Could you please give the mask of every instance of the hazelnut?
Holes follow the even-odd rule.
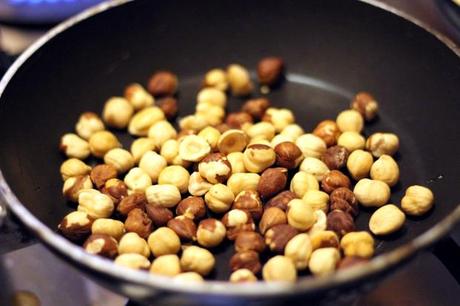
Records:
[[[255,282],[257,281],[257,277],[251,271],[247,269],[239,269],[231,273],[229,280],[233,283],[251,282]]]
[[[239,252],[233,255],[230,260],[230,268],[232,272],[233,272],[240,269],[246,269],[250,270],[253,274],[257,274],[261,269],[261,265],[258,252],[253,251],[246,251],[242,252]]]
[[[118,179],[111,179],[107,181],[106,181],[105,185],[101,188],[101,192],[109,196],[112,200],[116,206],[117,206],[122,199],[128,195],[128,188],[126,184],[122,181]]]
[[[329,171],[329,169],[325,163],[320,160],[316,158],[310,157],[306,157],[303,161],[300,166],[300,170],[313,175],[318,181],[322,181],[325,176]]]
[[[251,115],[245,112],[237,112],[233,113],[229,113],[226,118],[225,122],[230,128],[235,129],[241,129],[243,125],[247,124],[251,124],[253,123],[253,119]]]
[[[138,208],[134,208],[129,212],[124,224],[127,232],[135,232],[141,237],[146,239],[151,233],[153,228],[152,221],[144,211]]]
[[[409,215],[414,216],[420,216],[426,213],[433,207],[434,203],[434,196],[432,191],[426,187],[417,185],[414,185],[407,188],[403,197],[401,201],[401,207],[404,212]]]
[[[258,144],[254,144],[248,146],[244,152],[244,156],[243,160],[245,167],[249,172],[257,173],[261,172],[275,163],[276,159],[276,155],[273,149],[266,145]]]
[[[248,141],[246,133],[240,130],[234,129],[230,129],[222,134],[220,137],[217,145],[218,149],[221,153],[226,155],[233,152],[239,152],[243,151],[246,146]]]
[[[199,274],[195,272],[183,272],[173,277],[174,281],[190,283],[200,283],[204,282],[204,281],[203,277]]]
[[[287,206],[290,201],[296,197],[294,193],[288,190],[287,190],[280,193],[269,200],[266,204],[264,208],[266,210],[271,207],[276,207],[282,210],[282,211],[286,211],[287,210]]]
[[[234,194],[231,189],[227,186],[222,184],[214,184],[205,195],[205,201],[208,208],[212,211],[216,213],[221,213],[225,212],[230,209],[234,199]]]
[[[297,138],[296,143],[295,143],[301,151],[304,157],[311,157],[319,159],[324,153],[326,150],[326,143],[319,137],[313,134],[305,134]]]
[[[144,191],[152,185],[152,181],[150,177],[147,172],[146,172],[142,169],[138,167],[134,167],[127,173],[124,179],[125,184],[132,190],[135,191]]]
[[[239,194],[241,191],[248,190],[256,190],[259,182],[260,180],[260,175],[259,175],[255,173],[236,173],[231,175],[227,182],[227,185],[231,190],[235,196]]]
[[[34,293],[30,291],[24,290],[16,290],[11,296],[11,297],[10,301],[8,305],[17,306],[41,306],[42,304],[38,296]]]
[[[197,230],[195,223],[190,219],[183,216],[178,216],[168,221],[167,226],[168,227],[174,231],[182,241],[191,241],[196,240],[196,236]]]
[[[103,218],[101,218],[94,221],[91,227],[91,233],[94,234],[104,234],[108,235],[112,237],[118,241],[122,236],[125,232],[124,223],[118,220]]]
[[[155,97],[160,96],[169,96],[174,95],[178,87],[178,79],[176,75],[168,71],[158,71],[153,74],[150,78],[148,82],[148,86],[147,87],[149,92]]]
[[[162,98],[157,102],[158,106],[163,112],[167,120],[173,120],[177,116],[178,110],[177,100],[175,98],[171,97],[166,97]]]
[[[136,164],[140,161],[144,154],[150,151],[152,151],[156,149],[155,141],[154,140],[149,138],[141,137],[142,138],[135,139],[132,143],[130,149],[131,153]]]
[[[323,275],[328,274],[334,271],[338,262],[340,259],[340,255],[339,251],[335,248],[321,248],[313,251],[310,258],[309,265],[308,265],[310,270],[313,275]]]
[[[199,173],[200,172],[193,172],[190,176],[189,181],[188,190],[191,195],[196,196],[202,196],[206,194],[213,185],[204,179]]]
[[[195,114],[193,115],[189,115],[182,118],[179,122],[179,127],[183,130],[192,130],[196,133],[200,131],[210,124],[209,123],[206,119],[206,117],[202,115]]]
[[[339,247],[339,239],[336,233],[332,231],[327,230],[325,231],[318,231],[311,234],[312,235],[309,234],[311,241],[313,250],[315,250],[321,248],[326,248],[330,247],[337,248]]]
[[[209,87],[200,90],[197,96],[197,104],[207,104],[217,106],[224,108],[226,105],[227,98],[224,92],[221,90],[215,88]]]
[[[169,208],[173,207],[177,205],[181,199],[181,195],[179,189],[175,185],[167,184],[160,185],[154,185],[147,188],[145,192],[147,199],[150,204],[159,205],[164,207]]]
[[[170,139],[165,142],[162,146],[160,151],[160,155],[164,158],[167,163],[167,164],[180,165],[186,168],[190,165],[190,162],[182,160],[182,159],[179,155],[179,142],[178,140]]]
[[[199,136],[195,135],[188,135],[183,138],[179,145],[179,156],[184,160],[188,161],[197,162],[203,159],[210,152],[211,148],[208,142],[203,138]]]
[[[231,128],[225,123],[221,123],[219,124],[218,124],[214,126],[221,134],[229,130]]]
[[[104,125],[102,121],[98,116],[98,115],[92,112],[85,112],[80,115],[80,116],[75,126],[75,129],[78,135],[82,138],[86,140],[88,140],[91,136],[93,134],[96,132],[101,131],[105,129]]]
[[[370,260],[364,258],[356,257],[352,256],[354,257],[345,257],[341,259],[337,265],[337,268],[338,270],[350,268],[354,266],[361,265],[366,263]]]
[[[391,187],[397,183],[399,179],[399,173],[400,173],[398,165],[392,157],[384,154],[379,157],[372,165],[370,171],[370,175],[372,179],[382,181],[386,183]]]
[[[232,170],[232,174],[235,173],[245,173],[246,171],[243,160],[244,158],[244,154],[241,152],[232,152],[227,155],[227,159],[228,161],[231,165]]]
[[[342,132],[351,131],[357,132],[360,133],[363,128],[364,123],[362,115],[357,111],[355,110],[347,110],[340,112],[336,119],[336,121],[337,125]]]
[[[108,151],[104,156],[104,160],[105,164],[113,165],[116,169],[118,173],[124,173],[130,169],[134,166],[134,160],[130,152],[126,150],[120,148],[116,148]]]
[[[96,190],[92,189],[88,189],[80,191],[78,198],[78,210],[87,213],[91,217],[95,219],[100,218],[105,218],[110,217],[113,211],[114,207],[113,202],[110,197]]]
[[[102,114],[102,117],[107,126],[119,129],[123,129],[127,127],[132,116],[134,112],[134,108],[133,107],[128,100],[122,97],[113,97],[106,101]]]
[[[250,139],[263,139],[269,141],[275,136],[275,128],[272,123],[266,122],[259,122],[247,128],[246,132]]]
[[[258,64],[257,71],[258,76],[260,84],[272,86],[277,83],[280,79],[282,75],[284,67],[284,61],[279,57],[267,57],[260,60]]]
[[[286,224],[287,222],[287,216],[285,212],[281,209],[277,207],[268,207],[270,208],[265,208],[265,210],[259,223],[259,229],[262,234],[264,234],[271,228],[276,225],[282,224]]]
[[[269,140],[261,138],[254,138],[249,141],[248,146],[253,145],[264,145],[270,147],[272,147],[271,142]]]
[[[286,127],[291,124],[295,123],[295,119],[294,115],[291,110],[290,110],[286,108],[268,108],[265,113],[261,121],[265,121],[271,123],[274,127],[276,132],[280,132]]]
[[[332,146],[336,144],[341,132],[336,122],[332,120],[325,120],[323,121],[322,121],[317,125],[313,131],[313,134],[320,138],[324,141],[327,146]]]
[[[374,252],[374,240],[368,232],[364,231],[358,232],[352,232],[347,234],[343,236],[340,242],[340,245],[346,257],[347,256],[354,256],[364,258],[369,258],[373,256]]]
[[[63,152],[67,157],[72,158],[84,159],[88,157],[90,153],[89,143],[85,140],[81,138],[77,135],[72,133],[67,133],[61,137],[59,148],[61,152]]]
[[[352,131],[348,131],[341,134],[338,139],[337,144],[346,148],[349,152],[354,152],[352,151],[364,149],[366,140],[365,139],[362,135],[357,132]]]
[[[83,245],[85,251],[91,254],[97,255],[109,258],[116,258],[117,254],[118,245],[116,240],[112,237],[108,235],[104,234],[93,234],[87,238]]]
[[[293,123],[288,125],[280,132],[280,135],[286,136],[290,138],[292,142],[295,142],[296,139],[305,133],[302,127],[297,124]]]
[[[360,150],[356,150],[351,153],[348,159],[347,164],[347,168],[349,172],[353,179],[358,180],[368,177],[371,168],[373,163],[373,159],[372,154],[366,151]]]
[[[155,227],[159,227],[166,226],[169,220],[173,219],[173,214],[168,208],[158,205],[149,204],[145,204],[145,209],[147,214],[152,221]]]
[[[102,188],[108,180],[113,179],[117,177],[117,172],[116,168],[112,165],[106,164],[101,164],[97,165],[91,170],[90,177],[92,181],[97,188]]]
[[[150,234],[147,241],[151,251],[155,257],[163,255],[172,254],[177,254],[180,250],[181,245],[180,240],[177,234],[171,229],[167,227],[160,227]]]
[[[252,92],[254,86],[250,78],[249,72],[243,66],[236,64],[232,64],[227,67],[227,77],[230,87],[232,94],[236,96],[245,96]]]
[[[158,257],[153,261],[151,266],[150,269],[150,273],[163,275],[168,276],[172,276],[179,275],[181,271],[180,261],[178,256],[176,255],[164,255]]]
[[[189,246],[182,251],[182,256],[180,260],[182,270],[186,271],[190,271],[198,273],[203,276],[208,275],[214,267],[215,263],[215,259],[212,253],[205,249],[197,246]]]
[[[207,124],[207,126],[209,125],[214,126],[218,124],[221,124],[225,116],[225,109],[219,106],[214,105],[209,103],[201,103],[196,106],[196,110],[195,115],[198,116],[203,117]],[[199,130],[206,128],[204,127]]]
[[[326,213],[329,211],[329,195],[323,191],[317,190],[311,189],[313,190],[307,190],[302,198],[303,201],[313,209],[313,211],[320,210]]]
[[[133,232],[129,232],[122,236],[119,243],[118,248],[118,252],[121,256],[121,254],[127,254],[134,253],[139,254],[147,258],[150,256],[150,249],[145,239],[141,238],[137,233]]]
[[[302,233],[295,236],[287,243],[285,248],[284,255],[292,260],[298,270],[302,270],[307,268],[310,256],[312,252],[312,247],[309,235],[305,233]]]
[[[303,158],[303,154],[297,145],[292,142],[282,142],[275,146],[274,149],[276,156],[276,165],[280,167],[284,167],[288,169],[294,169],[299,165]]]
[[[232,206],[233,209],[239,209],[244,210],[250,213],[251,217],[255,220],[259,220],[263,213],[263,209],[262,202],[257,191],[251,190],[244,190],[236,196]]]
[[[220,153],[210,153],[206,157],[202,159],[198,166],[199,174],[209,182],[213,184],[221,183],[225,183],[232,173],[231,165],[229,161],[227,160],[226,156]]]
[[[344,147],[337,145],[338,146],[333,146],[328,148],[323,154],[321,157],[321,159],[327,166],[330,170],[336,170],[345,167],[349,155],[348,150]]]
[[[271,250],[277,253],[283,253],[286,245],[291,239],[299,233],[297,229],[292,226],[288,224],[279,224],[273,226],[265,232],[265,242]]]
[[[265,244],[264,239],[259,233],[252,231],[243,231],[238,234],[235,240],[235,248],[236,252],[253,251],[260,253],[262,253],[263,252],[265,248]]]
[[[197,240],[199,244],[203,246],[208,248],[215,247],[221,244],[224,239],[226,235],[226,229],[223,223],[217,219],[211,218],[207,218],[209,219],[202,220],[199,224],[197,232]]]
[[[130,211],[136,208],[143,210],[148,202],[144,193],[145,192],[135,192],[123,198],[120,202],[117,207],[117,211],[123,216],[127,216]]]
[[[81,211],[75,211],[66,215],[62,220],[58,226],[58,229],[63,236],[72,241],[79,242],[83,240],[90,235],[91,231],[91,227],[94,220],[86,213]]]
[[[70,178],[66,179],[63,185],[62,192],[65,198],[73,202],[77,202],[78,200],[78,196],[81,190],[88,189],[92,189],[93,185],[89,176],[87,175],[81,175],[83,176],[68,177]]]
[[[294,140],[291,137],[279,134],[277,134],[272,138],[270,142],[270,146],[273,148],[275,148],[278,144],[286,142],[291,142]],[[300,155],[303,157],[302,153],[300,152]],[[300,151],[300,149],[298,150]]]
[[[263,268],[262,275],[263,273],[263,279],[268,282],[270,281],[283,282],[295,282],[297,278],[297,273],[296,268],[292,260],[285,256],[278,255],[269,259]]]
[[[177,135],[177,133],[174,127],[168,121],[164,120],[160,120],[153,124],[148,130],[148,135],[147,133],[148,138],[153,139],[156,147],[160,148],[167,140],[172,139],[176,139]]]
[[[277,194],[285,188],[287,181],[287,169],[279,167],[277,168],[270,168],[263,171],[260,178],[257,188],[257,191],[262,199],[262,200],[266,200],[271,198]]]
[[[300,199],[292,199],[288,204],[288,209],[287,216],[288,224],[300,231],[305,231],[309,229],[316,221],[316,216],[312,208],[307,204]]]
[[[206,207],[203,198],[195,196],[189,196],[179,202],[176,208],[176,213],[178,216],[181,215],[195,221],[203,218],[206,214]]]
[[[159,177],[161,172],[167,167],[167,162],[165,158],[157,153],[153,151],[149,151],[144,153],[139,162],[139,168],[143,170],[151,179],[152,183],[157,183]]]
[[[165,119],[165,115],[162,110],[158,107],[154,106],[150,106],[143,109],[139,111],[132,117],[130,122],[128,126],[128,131],[131,135],[140,136],[147,136],[150,127],[157,122]]]
[[[99,131],[94,133],[93,133],[89,139],[90,150],[93,155],[98,158],[102,158],[106,153],[112,149],[122,147],[116,136],[112,133],[108,131]]]
[[[114,261],[115,264],[121,266],[132,269],[139,270],[145,270],[149,269],[150,265],[150,261],[145,257],[139,254],[133,253],[125,253],[127,254],[122,254],[116,257]]]
[[[185,168],[181,166],[173,165],[174,166],[169,166],[163,169],[160,174],[158,178],[158,182],[160,185],[165,184],[169,184],[173,185],[177,187],[181,193],[186,193],[188,189],[189,183],[190,174]]]
[[[254,99],[251,99],[246,101],[244,105],[242,107],[242,111],[247,113],[251,115],[255,120],[259,120],[262,119],[263,115],[264,115],[266,110],[270,107],[270,102],[268,99],[264,98],[258,98]]]
[[[210,87],[215,88],[221,91],[226,91],[228,87],[228,83],[227,76],[225,71],[221,69],[215,68],[216,69],[212,69],[206,73],[203,82],[203,86],[206,87]]]
[[[336,189],[341,187],[350,188],[351,184],[349,179],[346,175],[341,172],[337,170],[332,170],[326,174],[321,182],[321,186],[324,191],[328,193],[330,193]]]
[[[61,176],[63,180],[64,181],[71,177],[83,176],[89,174],[91,171],[91,167],[86,164],[80,160],[75,158],[70,158],[65,161],[61,164],[60,169]]]
[[[378,110],[378,104],[374,97],[369,94],[370,93],[364,92],[359,92],[354,98],[351,103],[351,108],[357,111],[364,117],[366,121],[370,121],[376,117]]]
[[[367,139],[366,144],[366,149],[371,152],[373,156],[378,157],[384,154],[392,156],[398,151],[399,147],[399,139],[397,135],[390,133],[374,133]]]
[[[373,234],[378,235],[387,235],[393,233],[397,231],[404,225],[405,219],[405,214],[396,206],[392,204],[388,204],[381,207],[374,212],[371,217],[369,221],[369,228]]]
[[[315,222],[308,230],[308,235],[313,235],[315,232],[324,231],[327,229],[327,217],[325,212],[321,210],[315,210],[314,213],[316,221]]]
[[[301,198],[303,197],[305,193],[309,190],[319,190],[319,184],[316,178],[311,174],[307,173],[303,171],[299,171],[292,177],[290,185],[290,191],[293,192],[296,197]]]
[[[235,240],[238,234],[244,231],[255,231],[255,225],[252,219],[250,214],[246,211],[238,209],[232,209],[223,216],[222,222],[225,226],[227,230],[227,238],[230,240]]]
[[[134,83],[127,86],[124,91],[124,98],[131,104],[135,111],[138,111],[145,108],[153,105],[155,101],[153,97],[144,89],[142,85],[135,83]]]
[[[346,234],[355,230],[355,226],[353,220],[353,218],[347,213],[340,210],[332,210],[327,216],[327,230],[330,230],[335,232],[338,236],[342,236]]]
[[[345,212],[349,214],[353,217],[357,216],[359,212],[358,202],[354,193],[349,189],[345,187],[341,187],[336,189],[331,193],[329,198],[330,202],[330,210],[340,210]]]
[[[221,133],[215,128],[211,126],[209,126],[201,130],[198,134],[198,136],[201,137],[207,141],[211,148],[211,152],[217,150],[218,140],[220,139]]]
[[[381,181],[373,180],[365,178],[359,181],[355,186],[353,191],[357,199],[360,204],[366,207],[379,207],[387,203],[389,199],[391,194],[389,186],[385,183]]]

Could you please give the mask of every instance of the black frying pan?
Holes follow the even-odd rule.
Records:
[[[278,298],[302,297],[302,301],[333,299],[338,295],[353,294],[372,283],[444,235],[460,217],[459,195],[458,127],[460,92],[460,61],[454,45],[442,37],[437,38],[425,30],[402,18],[363,2],[337,0],[295,1],[145,1],[117,1],[94,8],[60,25],[26,51],[12,67],[0,83],[0,192],[14,214],[55,253],[88,273],[103,284],[136,300],[156,303],[189,300],[217,303],[235,299],[274,301]],[[401,148],[397,158],[401,168],[401,181],[394,189],[391,201],[398,204],[405,188],[412,184],[422,184],[432,189],[436,196],[435,209],[424,218],[410,218],[399,235],[377,241],[377,257],[370,264],[322,278],[303,278],[293,286],[263,283],[239,285],[215,282],[192,286],[174,283],[167,279],[113,266],[110,262],[87,254],[55,233],[56,226],[62,217],[72,209],[61,197],[59,167],[63,159],[57,151],[58,137],[72,129],[80,113],[87,110],[100,111],[105,100],[112,95],[120,95],[125,85],[134,81],[144,83],[155,69],[169,69],[180,76],[180,115],[191,113],[202,76],[208,69],[238,62],[253,69],[260,58],[267,55],[277,55],[284,58],[288,67],[287,80],[281,89],[268,95],[275,105],[294,109],[298,122],[309,131],[321,120],[334,117],[340,110],[347,108],[352,95],[361,89],[374,93],[381,105],[380,119],[365,128],[366,135],[376,131],[392,131],[400,136]],[[219,255],[214,277],[225,280],[228,259],[232,251],[223,249]],[[358,228],[366,229],[370,212],[362,212],[358,219]],[[230,110],[237,109],[243,101],[231,98]],[[131,140],[124,136],[123,140],[126,146]]]

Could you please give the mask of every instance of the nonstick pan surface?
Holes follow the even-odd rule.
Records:
[[[458,127],[460,92],[460,61],[456,53],[427,31],[402,18],[363,2],[335,0],[312,1],[136,1],[117,6],[117,1],[97,7],[59,26],[24,53],[9,71],[0,84],[0,170],[0,192],[21,221],[58,254],[122,293],[144,301],[161,293],[173,291],[210,295],[257,297],[285,294],[314,294],[321,290],[350,286],[383,273],[406,259],[444,234],[459,216],[459,195]],[[80,113],[86,111],[101,111],[104,101],[113,95],[122,95],[124,86],[132,82],[145,83],[154,70],[167,69],[178,74],[180,81],[180,116],[193,112],[196,96],[203,74],[211,68],[238,62],[253,70],[258,60],[265,55],[278,55],[285,59],[288,73],[284,85],[268,95],[275,106],[293,108],[298,121],[308,132],[321,120],[334,118],[339,111],[347,108],[354,93],[363,90],[373,93],[381,103],[380,117],[364,129],[366,135],[379,131],[389,131],[400,135],[401,147],[396,157],[401,169],[400,183],[393,188],[391,203],[399,204],[405,188],[414,184],[427,185],[436,195],[435,208],[424,218],[409,218],[404,227],[397,235],[377,240],[377,257],[371,264],[322,279],[305,278],[292,287],[259,284],[242,286],[213,282],[197,286],[178,285],[164,279],[114,267],[108,261],[90,256],[54,233],[56,226],[64,215],[76,208],[62,200],[59,167],[64,158],[56,150],[60,136],[72,130]],[[215,278],[222,280],[228,278],[228,260],[233,251],[231,246],[218,249]],[[359,229],[366,229],[371,211],[363,211],[357,219]],[[229,109],[236,110],[245,100],[230,98]],[[133,140],[127,136],[121,136],[125,147]],[[127,290],[127,283],[139,291]]]

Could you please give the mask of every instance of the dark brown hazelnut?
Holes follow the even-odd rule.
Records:
[[[138,209],[144,210],[148,202],[146,198],[145,193],[141,192],[136,192],[123,198],[120,202],[117,207],[117,210],[121,215],[126,216],[132,210],[136,208],[140,208]]]
[[[293,169],[297,167],[303,158],[302,152],[297,145],[292,142],[283,142],[276,145],[274,149],[276,156],[276,166],[283,167],[289,169]]]
[[[279,81],[282,75],[284,67],[284,63],[282,59],[278,57],[266,57],[259,61],[257,69],[258,78],[260,83],[264,85],[269,85],[269,86],[273,85]]]
[[[321,182],[321,186],[324,191],[328,193],[330,193],[336,189],[342,187],[350,188],[350,184],[351,184],[350,180],[346,175],[341,172],[337,170],[332,170],[325,175]]]
[[[249,212],[239,209],[232,209],[225,214],[221,220],[226,228],[227,232],[227,238],[230,240],[234,240],[240,232],[249,231],[255,231],[255,225]]]
[[[358,216],[359,211],[358,202],[355,195],[350,189],[343,187],[335,189],[331,194],[329,198],[330,202],[330,210],[340,210],[345,212],[349,214],[354,217]]]
[[[101,189],[101,192],[107,195],[111,198],[115,205],[118,205],[122,199],[128,196],[128,188],[126,184],[121,180],[117,179],[111,179],[107,181]]]
[[[282,224],[286,224],[287,222],[287,216],[285,212],[281,209],[277,207],[271,207],[267,209],[265,209],[261,219],[259,223],[259,230],[262,234],[266,234],[264,233],[271,228],[276,225]]]
[[[337,145],[335,146],[329,147],[323,154],[320,159],[327,165],[330,170],[337,170],[342,168],[345,167],[348,159],[349,154],[348,150],[345,147]]]
[[[166,118],[171,121],[172,120],[177,116],[178,110],[177,100],[175,98],[171,97],[165,97],[157,101],[157,104],[163,112]]]
[[[244,232],[240,232],[237,236],[235,240],[235,248],[236,252],[253,251],[260,253],[264,251],[265,247],[265,245],[264,238],[259,233],[252,231],[248,231]]]
[[[148,204],[145,206],[146,212],[147,214],[152,221],[155,227],[159,227],[166,226],[169,220],[171,220],[174,216],[172,211],[165,207],[158,205]]]
[[[344,269],[359,265],[361,265],[369,262],[369,260],[365,258],[351,256],[349,257],[345,257],[340,260],[337,265],[337,269]]]
[[[229,113],[226,118],[225,122],[230,128],[235,129],[241,129],[244,124],[253,123],[253,119],[251,115],[245,112],[237,112],[233,113]]]
[[[148,82],[147,90],[155,97],[162,96],[169,96],[173,95],[176,91],[178,86],[178,80],[175,74],[168,71],[159,71],[152,75]]]
[[[237,270],[240,269],[247,269],[251,271],[252,273],[257,274],[261,269],[261,265],[258,252],[253,251],[247,251],[243,252],[239,252],[233,255],[230,260],[230,268],[232,272]]]
[[[83,245],[83,247],[88,253],[101,256],[112,259],[116,257],[118,253],[118,244],[116,240],[112,237],[106,234],[94,234],[89,236]]]
[[[58,226],[58,229],[61,234],[68,239],[75,242],[81,242],[88,237],[91,233],[91,227],[94,220],[88,215],[84,212],[78,211],[74,211],[65,216]]]
[[[67,179],[64,185],[63,190],[63,194],[66,199],[70,201],[77,202],[78,202],[78,196],[81,190],[89,188],[93,187],[92,186],[92,182],[89,175],[83,175]]]
[[[202,197],[190,196],[179,202],[176,208],[176,213],[178,216],[182,215],[195,221],[202,219],[206,216],[206,208],[205,203]]]
[[[350,214],[347,213],[340,210],[332,210],[327,216],[327,230],[329,230],[334,231],[337,235],[341,237],[342,236],[349,232],[351,232],[355,230],[355,225],[353,219]]]
[[[117,172],[116,168],[112,165],[106,164],[100,164],[98,165],[97,165],[91,170],[90,177],[94,185],[99,189],[105,185],[106,181],[111,180],[109,179],[117,178]]]
[[[280,193],[269,200],[266,204],[264,208],[266,210],[271,207],[276,207],[284,211],[286,211],[288,206],[288,204],[291,200],[296,198],[295,194],[288,190]]]
[[[287,181],[287,168],[276,167],[278,168],[269,168],[263,171],[260,178],[257,188],[257,191],[262,199],[264,201],[269,199],[276,195],[280,192],[285,189]]]
[[[366,92],[359,92],[354,98],[351,103],[351,108],[357,111],[363,116],[366,121],[370,121],[376,117],[378,110],[378,104],[376,100],[373,96]]]
[[[265,242],[269,247],[273,251],[277,253],[283,253],[286,245],[293,237],[299,233],[297,229],[288,224],[279,224],[270,228],[265,234]]]
[[[242,111],[247,113],[251,115],[255,120],[261,120],[264,115],[266,110],[270,107],[270,103],[271,104],[269,100],[265,98],[257,98],[255,99],[251,99],[245,102],[245,103],[242,107]]]
[[[263,213],[263,207],[262,202],[257,191],[251,190],[244,190],[236,196],[231,209],[241,209],[249,212],[254,220],[259,220]]]
[[[219,124],[215,126],[214,127],[222,134],[227,131],[231,129],[230,128],[226,123],[222,123],[220,124]]]
[[[168,227],[174,231],[179,237],[182,241],[192,241],[196,240],[196,234],[197,228],[195,223],[190,219],[183,216],[179,216],[175,218],[168,221],[167,226]]]
[[[331,146],[335,145],[337,142],[338,137],[340,136],[341,132],[338,126],[335,121],[331,120],[324,120],[319,123],[313,131],[313,134],[321,138],[325,142],[328,147]]]
[[[124,224],[127,232],[134,232],[138,234],[141,238],[147,239],[151,232],[153,228],[152,221],[144,211],[138,208],[135,208],[129,212]]]

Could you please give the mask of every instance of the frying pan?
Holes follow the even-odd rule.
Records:
[[[0,192],[13,214],[51,250],[104,285],[137,301],[156,304],[185,303],[234,303],[239,301],[273,303],[281,299],[300,298],[302,302],[343,300],[371,287],[381,278],[447,233],[460,217],[459,198],[458,126],[460,93],[460,62],[456,46],[441,35],[429,32],[394,14],[375,7],[378,3],[338,0],[302,1],[114,1],[97,6],[59,25],[28,49],[12,66],[0,83]],[[163,69],[174,71],[180,77],[180,116],[192,112],[202,76],[208,69],[238,62],[254,70],[257,60],[266,55],[278,55],[286,60],[288,73],[282,86],[268,95],[274,105],[293,108],[298,122],[309,131],[321,120],[334,118],[339,111],[348,107],[350,99],[356,91],[367,90],[377,96],[381,106],[380,117],[366,128],[365,135],[378,131],[390,131],[399,135],[402,147],[396,157],[401,167],[401,182],[394,187],[391,202],[398,204],[406,187],[415,183],[430,187],[436,196],[435,208],[425,217],[409,218],[399,234],[375,241],[377,256],[368,264],[321,278],[303,277],[295,285],[258,283],[239,285],[219,281],[228,277],[228,260],[232,253],[231,245],[217,249],[217,264],[213,277],[219,280],[197,285],[176,283],[166,278],[116,267],[110,261],[90,255],[55,233],[56,226],[62,217],[74,208],[62,199],[59,167],[64,158],[57,152],[58,140],[63,133],[71,131],[80,113],[87,110],[100,111],[107,97],[122,94],[124,86],[133,81],[145,83],[152,71]],[[363,211],[357,219],[358,229],[366,229],[371,211]],[[231,97],[229,110],[235,110],[245,101]],[[131,138],[120,136],[126,146]]]

